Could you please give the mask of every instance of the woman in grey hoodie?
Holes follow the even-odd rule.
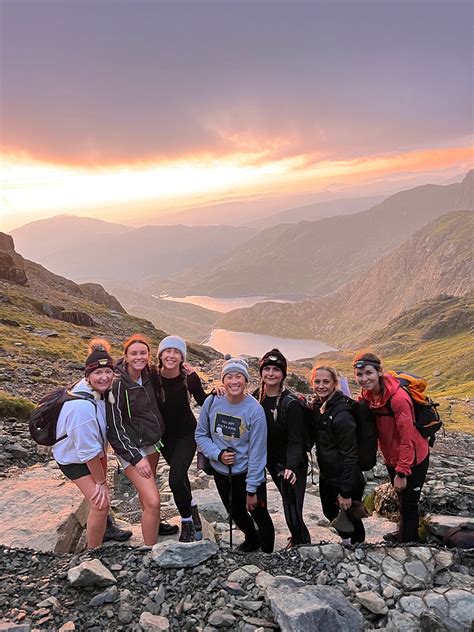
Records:
[[[210,460],[217,489],[222,501],[235,523],[245,535],[245,540],[238,548],[245,553],[261,548],[265,553],[273,552],[275,534],[273,524],[267,508],[265,464],[267,459],[267,427],[264,410],[252,396],[246,394],[245,389],[249,378],[247,362],[240,358],[231,358],[223,364],[221,376],[226,395],[219,397],[208,397],[202,407],[195,436],[198,449]],[[257,533],[255,522],[259,529]]]

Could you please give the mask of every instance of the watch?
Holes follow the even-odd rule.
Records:
[[[256,496],[256,492],[247,492],[247,495],[251,497],[252,497]]]
[[[396,476],[397,476],[402,479],[405,479],[406,478],[406,474],[402,473],[398,473],[397,471]]]

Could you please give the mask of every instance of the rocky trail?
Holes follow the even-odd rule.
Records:
[[[417,546],[391,546],[383,544],[382,535],[393,529],[394,500],[383,485],[387,479],[381,462],[367,476],[366,494],[376,490],[374,500],[376,511],[366,520],[367,544],[347,549],[338,544],[339,539],[322,514],[317,485],[309,477],[304,512],[314,545],[285,550],[288,534],[278,493],[270,480],[268,486],[269,509],[276,528],[276,552],[271,555],[256,553],[244,555],[229,549],[229,522],[212,479],[197,469],[195,461],[190,470],[193,492],[204,520],[204,540],[191,545],[178,543],[175,538],[164,538],[152,549],[142,546],[138,498],[110,455],[108,475],[114,486],[113,510],[117,520],[130,524],[134,535],[127,544],[110,543],[98,550],[85,553],[83,529],[87,516],[80,494],[63,477],[46,451],[31,442],[24,419],[0,418],[0,631],[67,630],[159,630],[207,632],[224,629],[245,632],[346,630],[383,629],[392,632],[469,631],[474,619],[474,551],[448,550],[439,545],[445,529],[464,522],[474,529],[474,479],[471,456],[474,450],[474,437],[456,432],[439,437],[432,453],[430,471],[422,496],[423,529],[429,544]],[[158,472],[163,517],[173,522],[180,522],[167,481],[169,467],[160,462]],[[215,370],[205,374],[208,387],[215,378]],[[33,386],[24,383],[22,392],[30,396]],[[240,532],[234,531],[234,545],[241,541]],[[313,464],[315,482],[318,468]]]

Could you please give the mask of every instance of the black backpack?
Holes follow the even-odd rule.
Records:
[[[356,433],[358,462],[359,466],[362,471],[366,471],[370,470],[376,465],[376,461],[378,445],[378,438],[376,422],[376,417],[365,400],[360,401],[354,400],[348,396],[344,396],[344,402],[350,406],[350,411],[356,422]],[[337,405],[329,417],[332,419],[338,414]]]
[[[288,409],[291,403],[295,401],[300,405],[303,411],[305,435],[304,438],[304,447],[306,452],[311,452],[313,445],[314,447],[315,437],[313,422],[313,411],[311,406],[304,396],[295,394],[289,391],[282,399],[280,402],[280,406],[283,420],[286,422]]]
[[[38,405],[31,413],[29,419],[29,428],[31,437],[38,445],[52,446],[67,437],[67,433],[58,438],[56,436],[56,430],[58,418],[63,404],[69,401],[80,400],[87,400],[92,402],[96,406],[95,398],[89,392],[82,392],[72,393],[70,390],[73,386],[59,388],[48,394],[41,399]]]

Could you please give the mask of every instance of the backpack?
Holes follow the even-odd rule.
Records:
[[[427,381],[423,378],[410,373],[391,371],[386,372],[398,380],[403,389],[410,397],[414,408],[415,426],[422,436],[428,439],[429,445],[433,446],[435,439],[435,433],[444,425],[437,410],[439,404],[435,402],[430,398],[426,396],[424,392],[427,386]],[[394,416],[389,399],[386,404],[386,407],[389,415]]]
[[[304,424],[304,440],[303,444],[306,452],[311,452],[315,442],[315,436],[313,424],[313,411],[311,406],[307,400],[303,395],[297,395],[290,391],[284,396],[280,402],[280,407],[283,421],[286,423],[289,405],[296,400],[303,410]]]
[[[87,400],[92,402],[96,407],[96,402],[91,394],[87,392],[82,392],[72,393],[70,390],[74,385],[67,387],[62,387],[55,390],[43,397],[36,408],[31,413],[29,419],[29,429],[31,437],[38,445],[51,446],[67,437],[67,433],[56,439],[56,429],[58,418],[64,403],[76,400]]]
[[[378,436],[375,415],[365,400],[358,401],[344,395],[344,400],[350,407],[350,411],[356,422],[356,435],[358,462],[359,466],[362,471],[369,471],[376,465],[376,461],[378,445]],[[331,420],[338,414],[337,406],[330,416]]]

